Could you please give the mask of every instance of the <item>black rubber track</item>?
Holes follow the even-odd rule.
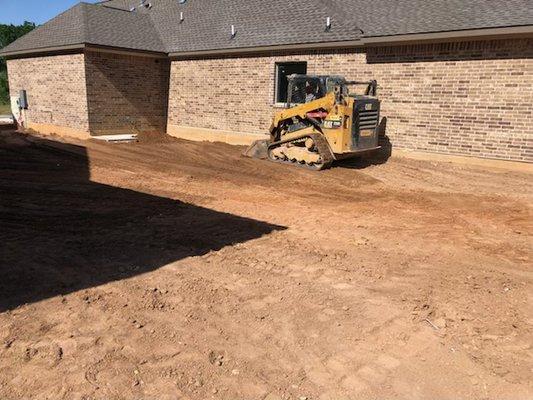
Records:
[[[308,137],[312,139],[317,147],[318,151],[322,158],[322,163],[318,164],[308,164],[306,163],[302,164],[298,162],[293,162],[289,160],[285,160],[275,159],[271,156],[271,150],[279,145],[273,144],[269,146],[268,151],[268,156],[269,160],[274,162],[296,166],[316,171],[322,170],[330,168],[334,160],[334,158],[327,141],[324,136],[318,133],[314,133],[302,138],[294,139],[299,141]]]

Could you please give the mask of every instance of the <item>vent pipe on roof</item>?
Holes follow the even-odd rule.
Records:
[[[180,22],[183,22],[184,20],[184,13],[182,12],[180,12]]]
[[[141,0],[139,6],[143,6],[148,9],[151,9],[152,8],[152,4],[146,0]]]
[[[235,25],[231,25],[231,38],[234,38],[236,35],[236,30]]]
[[[331,28],[331,19],[332,18],[328,17],[326,19],[326,31],[329,31]]]

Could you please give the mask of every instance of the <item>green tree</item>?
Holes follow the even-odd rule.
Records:
[[[12,25],[0,24],[0,49],[6,46],[27,33],[36,28],[36,24],[31,22],[26,21],[21,25]],[[0,104],[9,104],[9,89],[8,85],[6,61],[3,57],[0,57]]]
[[[0,105],[3,104],[7,104],[9,101],[9,92],[7,75],[7,71],[5,70],[0,70]]]

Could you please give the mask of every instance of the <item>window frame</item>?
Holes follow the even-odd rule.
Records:
[[[279,72],[280,68],[285,65],[295,65],[300,64],[305,66],[305,70],[304,74],[307,74],[308,66],[308,61],[302,61],[296,60],[298,61],[276,61],[274,64],[274,80],[275,78],[274,85],[274,94],[273,105],[276,107],[285,107],[287,99],[283,101],[278,101],[279,95],[279,78],[280,80]]]

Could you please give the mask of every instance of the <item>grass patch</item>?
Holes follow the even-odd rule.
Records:
[[[11,106],[8,104],[0,104],[0,115],[12,114],[11,113]]]

